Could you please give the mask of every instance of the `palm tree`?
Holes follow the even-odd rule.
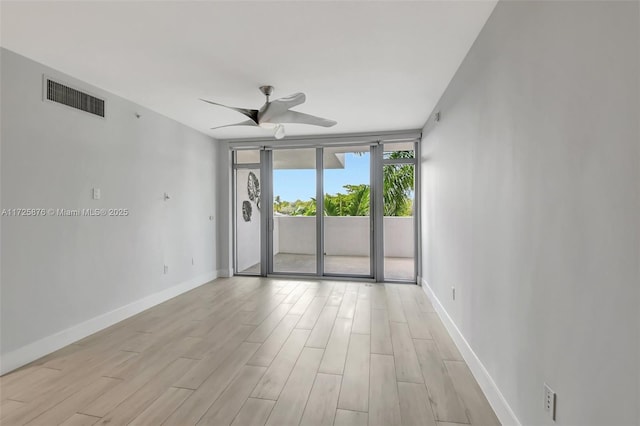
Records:
[[[349,197],[348,203],[342,216],[365,216],[369,215],[370,197],[370,189],[369,185],[363,184],[358,185],[345,185],[344,187],[347,189]]]
[[[296,210],[294,211],[294,215],[307,216],[316,216],[316,198],[312,198],[307,201],[301,201],[299,199],[296,203]]]
[[[412,213],[412,203],[411,196],[414,189],[414,166],[410,164],[388,164],[383,167],[383,186],[384,216],[410,216]],[[393,151],[384,157],[390,159],[413,158],[414,151]]]
[[[384,216],[411,216],[413,207],[412,200],[412,194],[414,190],[414,164],[388,164],[383,166],[383,186]],[[324,215],[329,216],[365,216],[370,214],[370,186],[365,184],[358,185],[343,185],[347,193],[325,194],[324,199]],[[316,206],[315,197],[307,201],[298,200],[292,204],[292,215],[316,216]],[[413,158],[414,151],[395,151],[385,154],[385,159],[394,159]],[[280,202],[280,198],[276,197],[274,202],[280,208],[289,202]]]
[[[325,194],[324,201],[324,212],[325,216],[342,216],[342,194],[331,195],[329,194]]]

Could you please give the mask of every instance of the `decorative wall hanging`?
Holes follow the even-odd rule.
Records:
[[[258,209],[260,209],[260,185],[259,181],[257,177],[253,172],[249,172],[247,185],[248,195],[250,200],[255,202]]]
[[[251,220],[252,210],[251,204],[250,202],[245,200],[242,204],[242,212],[243,218],[245,222],[249,222]]]

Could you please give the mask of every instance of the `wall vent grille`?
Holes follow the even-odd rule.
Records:
[[[62,84],[46,78],[46,99],[69,106],[101,117],[105,117],[105,101],[101,99]]]

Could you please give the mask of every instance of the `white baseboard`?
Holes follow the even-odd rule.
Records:
[[[424,291],[432,302],[435,309],[471,371],[474,377],[490,403],[502,425],[509,426],[521,426],[520,422],[499,389],[487,370],[468,343],[447,312],[425,279],[419,276],[419,281]]]
[[[172,298],[209,282],[217,278],[217,272],[210,272],[150,295],[124,306],[98,316],[24,346],[18,349],[3,355],[0,361],[0,375],[5,374],[92,334]]]

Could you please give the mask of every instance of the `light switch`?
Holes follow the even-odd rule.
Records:
[[[101,190],[98,188],[93,188],[93,199],[95,200],[99,200],[101,197]]]

